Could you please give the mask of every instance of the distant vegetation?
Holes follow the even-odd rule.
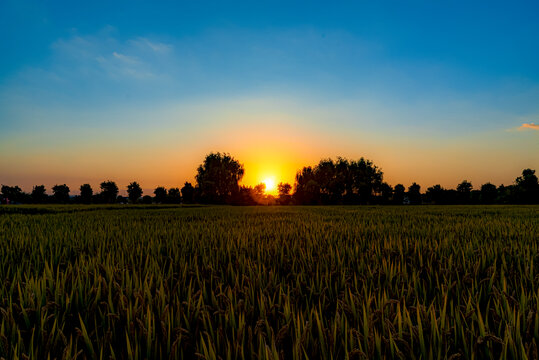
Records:
[[[163,206],[76,205],[0,207],[0,255],[0,359],[383,359],[537,359],[539,339],[539,243],[536,236],[539,223],[536,206],[370,207],[249,207]]]
[[[19,186],[1,185],[0,203],[44,204],[51,203],[100,204],[127,203],[136,204],[190,204],[194,203],[244,205],[293,205],[386,204],[539,204],[539,182],[534,170],[525,168],[512,185],[496,187],[493,183],[486,183],[477,188],[465,179],[453,189],[446,189],[439,185],[430,186],[423,193],[420,184],[413,183],[407,188],[401,184],[392,186],[383,181],[383,172],[369,160],[362,158],[356,161],[343,158],[321,160],[315,167],[305,167],[297,172],[294,186],[285,182],[278,185],[279,196],[265,194],[265,184],[249,187],[239,185],[244,173],[243,165],[229,154],[209,153],[197,170],[195,186],[187,181],[181,188],[157,187],[152,194],[144,194],[140,184],[133,182],[127,186],[128,197],[119,196],[119,188],[115,182],[108,180],[101,183],[99,192],[95,192],[89,184],[80,185],[80,195],[70,197],[70,188],[66,185],[55,185],[52,189],[52,195],[48,195],[44,185],[36,185],[30,194],[23,192]]]

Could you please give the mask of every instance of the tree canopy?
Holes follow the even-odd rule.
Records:
[[[197,169],[195,187],[189,182],[185,182],[183,187],[172,187],[168,189],[162,186],[155,188],[152,195],[143,196],[142,186],[136,181],[127,185],[129,203],[186,204],[198,203],[217,204],[252,205],[260,204],[267,205],[279,204],[283,205],[336,204],[470,204],[539,204],[539,180],[534,170],[527,168],[515,180],[513,184],[496,186],[490,183],[486,183],[475,189],[471,182],[464,180],[453,189],[447,189],[438,184],[429,187],[423,194],[420,185],[414,182],[407,188],[402,184],[398,184],[393,187],[383,181],[383,171],[370,160],[363,158],[352,160],[340,157],[335,160],[328,158],[320,160],[315,166],[305,166],[296,173],[294,186],[287,183],[279,183],[277,197],[267,193],[263,182],[253,187],[239,184],[245,172],[243,165],[229,153],[209,153]],[[71,197],[69,187],[65,184],[52,186],[52,196],[47,195],[45,185],[35,185],[30,193],[25,193],[19,186],[1,185],[0,192],[0,202],[4,204],[33,203],[117,203],[122,204],[127,203],[127,198],[119,194],[119,189],[115,181],[107,180],[100,184],[101,192],[95,196],[90,184],[80,185],[80,195]]]
[[[93,190],[90,184],[84,184],[80,186],[80,201],[85,204],[87,204],[91,203],[93,194]]]
[[[52,188],[53,194],[54,199],[55,198],[56,202],[63,203],[68,203],[70,199],[69,195],[70,191],[69,187],[65,184],[61,184],[63,185],[56,185]]]
[[[100,184],[101,192],[101,196],[102,200],[106,203],[115,203],[117,200],[118,193],[119,191],[118,187],[114,181],[113,181],[107,180],[109,181],[105,181]]]
[[[323,159],[314,167],[305,167],[296,173],[295,192],[294,197],[296,202],[304,204],[334,204],[371,203],[375,195],[381,191],[383,180],[383,172],[369,160],[362,158],[356,161],[338,157],[336,161],[329,159]]]
[[[196,184],[200,200],[207,203],[219,203],[223,204],[232,202],[233,198],[239,193],[239,182],[242,178],[244,174],[244,168],[242,164],[227,153],[222,154],[218,152],[207,155],[203,163],[197,168]]]
[[[140,185],[136,182],[131,182],[127,187],[128,197],[130,202],[134,204],[136,204],[142,196],[143,192],[143,191]]]
[[[35,186],[34,186],[31,194],[32,202],[39,204],[44,203],[46,202],[48,197],[46,193],[46,189],[44,185],[37,185]]]
[[[156,203],[166,203],[167,197],[167,191],[165,187],[159,186],[154,191],[154,198]]]

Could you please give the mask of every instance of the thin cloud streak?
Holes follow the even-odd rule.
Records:
[[[173,46],[170,44],[159,42],[150,41],[149,39],[143,37],[139,37],[139,38],[133,40],[129,40],[128,43],[140,48],[149,48],[153,51],[157,53],[161,53],[164,54],[168,53],[172,50]]]
[[[120,60],[129,64],[135,64],[139,63],[139,61],[133,57],[122,54],[114,51],[113,54],[114,57]]]

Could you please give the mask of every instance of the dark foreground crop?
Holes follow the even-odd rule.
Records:
[[[375,358],[538,358],[539,332],[539,207],[428,207],[222,207],[176,208],[84,207],[0,207],[0,357],[7,359],[25,358],[42,359],[101,359],[220,358],[224,359]]]

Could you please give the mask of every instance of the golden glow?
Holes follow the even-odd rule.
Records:
[[[274,178],[267,178],[262,181],[265,185],[265,192],[268,193],[274,193],[276,190],[276,182]]]
[[[10,169],[9,174],[0,170],[0,184],[18,185],[29,193],[35,184],[45,184],[49,191],[55,183],[67,183],[75,195],[81,183],[89,183],[98,192],[100,182],[109,179],[115,181],[124,193],[128,183],[137,180],[142,186],[145,194],[151,195],[155,186],[180,187],[187,181],[196,186],[195,176],[198,167],[209,152],[228,152],[244,166],[245,173],[239,185],[254,187],[264,181],[267,187],[266,193],[277,196],[276,184],[283,182],[294,186],[296,172],[304,166],[315,166],[322,158],[342,156],[356,160],[363,156],[382,168],[385,181],[392,185],[402,183],[407,187],[414,181],[420,184],[423,191],[428,187],[438,183],[447,188],[453,188],[466,177],[476,188],[488,181],[497,184],[511,184],[524,168],[539,168],[537,153],[537,139],[532,131],[515,131],[487,132],[483,135],[464,136],[457,139],[422,136],[414,141],[396,131],[365,132],[333,126],[330,120],[336,113],[345,118],[336,108],[322,111],[315,105],[310,111],[307,102],[299,107],[281,105],[274,99],[246,101],[213,102],[188,106],[183,104],[157,109],[119,112],[122,119],[112,132],[102,132],[98,128],[81,139],[76,128],[67,127],[62,131],[39,133],[23,133],[0,140],[0,154],[13,154],[13,156],[0,156],[0,169]],[[166,127],[144,128],[142,120],[148,118],[148,113],[160,120]],[[137,126],[130,127],[123,137],[114,136],[131,118],[138,118]],[[194,120],[182,127],[167,119],[189,118]],[[100,111],[87,115],[107,119],[108,113]],[[47,115],[52,119],[59,117],[52,113]],[[65,113],[75,118],[79,113]]]

